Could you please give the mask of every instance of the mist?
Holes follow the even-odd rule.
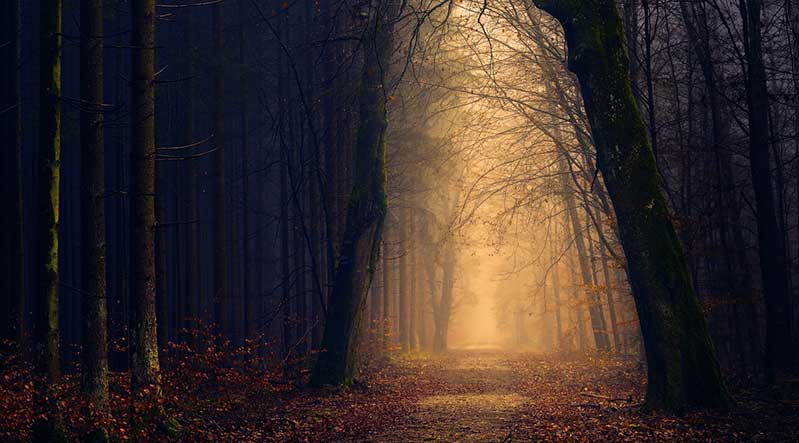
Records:
[[[0,206],[0,442],[235,442],[798,441],[797,377],[799,242],[799,3],[795,0],[584,0],[265,1],[261,0],[7,0],[0,5]]]

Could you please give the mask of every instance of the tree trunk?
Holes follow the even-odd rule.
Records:
[[[61,83],[61,49],[62,5],[61,0],[46,0],[41,3],[40,64],[39,150],[37,154],[37,177],[38,185],[37,208],[38,216],[35,257],[34,261],[38,285],[35,291],[36,308],[33,325],[33,370],[37,381],[34,392],[34,413],[36,418],[33,424],[32,442],[48,442],[65,441],[62,419],[55,394],[60,377],[59,350],[59,301],[58,242],[61,136],[61,111],[60,107]]]
[[[384,352],[389,349],[390,342],[389,338],[391,331],[390,315],[391,295],[391,276],[390,269],[391,263],[388,258],[389,256],[388,248],[390,231],[386,223],[382,240],[382,279],[383,283],[382,298],[382,325],[381,329],[382,333],[382,345]]]
[[[682,247],[671,221],[645,127],[631,90],[628,62],[620,18],[614,1],[535,0],[536,4],[556,17],[563,26],[569,49],[569,68],[577,74],[597,150],[597,161],[617,216],[621,241],[627,260],[629,274],[646,348],[648,367],[647,408],[681,410],[687,407],[725,407],[731,401],[723,381],[699,303],[692,286]]]
[[[757,318],[757,312],[753,298],[753,284],[750,265],[740,217],[741,209],[735,189],[734,174],[731,156],[727,145],[730,143],[730,120],[724,109],[723,99],[717,85],[725,83],[724,75],[717,71],[712,59],[712,53],[707,18],[701,7],[697,16],[695,10],[690,10],[687,2],[680,2],[681,11],[694,51],[701,67],[705,87],[707,91],[712,123],[711,141],[718,165],[718,185],[723,208],[720,214],[723,218],[720,223],[725,243],[732,243],[735,252],[729,258],[734,264],[734,268],[728,277],[730,289],[740,293],[735,307],[743,321],[739,321],[736,327],[743,330],[740,334],[749,337],[749,356],[755,361],[761,352],[761,341]],[[732,239],[727,238],[729,235],[727,225],[731,231]],[[741,349],[742,354],[747,354],[746,349]],[[758,364],[752,360],[748,362]]]
[[[795,96],[799,96],[799,0],[786,0],[786,11],[788,15],[788,23],[790,24],[791,38],[791,56],[792,76]],[[795,327],[799,319],[799,303],[794,302],[792,308],[792,319],[794,326],[792,331],[793,347],[795,350],[799,345],[799,327]],[[794,141],[797,151],[799,151],[799,107],[794,106]],[[799,366],[799,355],[794,355],[794,364]],[[799,191],[797,193],[797,202],[799,202]],[[799,189],[799,178],[797,178],[797,186]],[[799,230],[797,230],[797,238],[799,241]],[[793,300],[797,300],[796,294]]]
[[[81,391],[92,404],[92,409],[101,416],[107,412],[108,386],[106,282],[105,213],[105,186],[103,112],[103,0],[82,0],[80,5],[81,17],[80,66],[82,107],[80,115],[81,157],[81,189],[83,221],[82,226],[83,277],[82,286],[82,344]],[[108,433],[101,424],[97,429],[93,429],[86,441],[99,442],[108,441]]]
[[[415,228],[413,208],[408,208],[408,228],[409,234],[407,240],[408,268],[407,272],[409,281],[408,286],[408,345],[410,351],[418,350],[417,324],[418,318],[418,300],[416,274]]]
[[[385,142],[387,119],[385,87],[381,67],[388,68],[393,47],[393,27],[389,20],[394,18],[383,8],[373,7],[371,20],[375,21],[364,41],[364,64],[359,95],[359,124],[353,159],[353,185],[349,200],[346,222],[322,344],[323,351],[318,360],[312,376],[312,383],[317,386],[325,384],[346,384],[352,379],[366,293],[370,285],[380,252],[379,246],[387,205],[386,197]]]
[[[571,303],[573,307],[571,311],[573,322],[572,328],[573,332],[577,334],[577,346],[579,351],[584,353],[588,350],[586,333],[585,329],[584,312],[583,303],[580,298],[577,286],[576,267],[574,257],[575,254],[573,252],[568,255],[569,281],[569,286],[571,289]]]
[[[224,92],[224,52],[222,3],[217,3],[212,6],[212,41],[214,62],[213,71],[213,112],[215,152],[212,157],[212,164],[214,183],[214,192],[213,209],[214,219],[213,236],[214,240],[213,271],[214,280],[213,297],[215,321],[219,329],[220,336],[231,336],[228,301],[227,250],[226,210],[225,205],[226,193],[224,145],[225,141],[224,130],[223,98]]]
[[[445,247],[442,269],[442,291],[439,309],[439,314],[436,320],[436,333],[433,351],[439,353],[448,351],[448,328],[451,315],[453,300],[453,292],[455,280],[455,258],[454,247],[451,243],[454,239],[449,239]]]
[[[582,291],[583,297],[588,303],[589,314],[596,348],[601,351],[607,351],[611,348],[606,331],[606,325],[599,298],[591,288],[593,284],[592,274],[588,260],[588,253],[581,223],[578,216],[576,202],[572,193],[572,189],[567,185],[565,176],[569,174],[569,168],[567,164],[567,159],[563,157],[569,154],[561,146],[559,166],[563,183],[563,196],[576,247],[580,273],[583,287]]]
[[[0,60],[4,60],[5,64],[0,70],[0,138],[3,142],[0,152],[0,175],[2,182],[3,191],[0,195],[0,207],[5,208],[0,215],[0,248],[3,252],[0,256],[0,291],[0,354],[15,352],[23,348],[22,343],[24,327],[25,295],[23,290],[22,209],[21,180],[21,114],[20,91],[20,0],[6,0],[0,8]],[[2,342],[11,343],[11,348],[6,348]]]
[[[614,291],[611,290],[611,286],[610,275],[608,265],[608,259],[604,245],[600,242],[597,246],[600,252],[600,257],[603,275],[604,289],[608,305],[609,318],[611,325],[611,330],[613,338],[613,344],[614,350],[618,353],[621,345],[618,330],[618,325],[616,309],[614,297]],[[597,208],[596,213],[597,218],[599,218],[599,211]]]
[[[772,185],[769,140],[769,102],[766,73],[761,49],[761,0],[739,0],[745,26],[746,54],[749,69],[747,81],[747,100],[749,115],[749,143],[750,165],[756,205],[760,264],[766,310],[766,334],[765,367],[767,379],[773,382],[777,375],[789,372],[791,364],[791,353],[787,352],[791,344],[791,319],[787,264],[785,260],[783,237],[777,222]]]
[[[199,321],[201,314],[200,276],[198,246],[199,214],[197,196],[197,159],[190,158],[185,160],[185,169],[186,181],[184,190],[186,198],[185,202],[188,226],[185,233],[186,237],[186,291],[187,295],[186,312],[189,319],[188,325],[191,332],[188,337],[189,343],[195,349],[198,344],[196,331],[199,327]],[[184,76],[193,80],[187,81],[185,91],[185,104],[183,134],[183,142],[186,146],[195,142],[194,117],[195,96],[194,63],[192,38],[194,29],[193,22],[195,16],[190,10],[186,13],[185,24],[182,37],[188,46],[184,48],[188,53]]]
[[[399,260],[399,269],[398,300],[399,305],[398,314],[398,334],[399,344],[403,352],[408,352],[410,343],[409,338],[409,321],[408,316],[409,302],[408,277],[408,255],[409,251],[408,246],[408,212],[407,208],[399,208],[399,222],[397,228],[399,234],[398,239],[398,243],[401,249]]]
[[[160,383],[157,337],[154,248],[155,233],[157,221],[155,215],[155,160],[156,156],[155,137],[155,0],[134,0],[131,5],[131,96],[130,109],[131,141],[131,235],[131,291],[132,305],[130,313],[131,394],[135,401],[147,406],[158,405],[162,394]],[[166,418],[162,407],[157,406],[131,418],[137,423],[155,421],[170,435],[177,431],[177,423]]]
[[[562,350],[563,331],[562,328],[560,286],[559,265],[560,263],[556,262],[552,264],[552,279],[554,303],[556,326],[555,350]],[[553,245],[551,248],[551,256],[554,262],[557,258]],[[553,238],[557,238],[556,234]]]

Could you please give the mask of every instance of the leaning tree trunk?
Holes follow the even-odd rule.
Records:
[[[82,108],[80,115],[81,159],[82,170],[81,187],[82,208],[84,220],[82,224],[83,282],[83,299],[81,391],[90,400],[92,409],[101,416],[106,413],[108,396],[107,322],[106,291],[105,204],[103,107],[103,0],[82,0],[80,5],[81,23],[80,58]],[[92,430],[86,441],[97,442],[108,441],[108,433],[101,424]]]
[[[685,407],[725,407],[731,402],[724,384],[699,302],[694,292],[682,247],[670,218],[646,129],[631,90],[627,55],[625,51],[621,20],[614,0],[534,0],[537,5],[554,16],[563,26],[569,50],[569,68],[577,75],[597,150],[597,163],[613,203],[618,221],[620,238],[628,263],[629,276],[645,342],[648,367],[647,408],[683,411]]]
[[[359,94],[360,107],[359,114],[360,120],[353,158],[353,185],[349,200],[346,221],[322,344],[323,351],[317,362],[312,375],[312,385],[330,384],[337,385],[351,381],[366,296],[379,258],[382,229],[387,209],[385,159],[385,139],[387,123],[386,102],[387,98],[382,71],[389,66],[393,30],[385,8],[374,8],[370,30],[364,42],[365,58]]]
[[[40,65],[39,150],[37,154],[37,174],[38,186],[37,205],[38,221],[36,234],[37,244],[34,261],[38,285],[35,289],[35,310],[33,326],[33,369],[36,379],[33,401],[35,419],[33,424],[32,442],[66,441],[63,430],[63,424],[55,395],[57,383],[60,377],[59,352],[59,339],[58,240],[61,125],[60,95],[61,91],[61,49],[62,7],[61,0],[46,0],[41,3]]]
[[[0,248],[3,252],[0,256],[0,355],[6,352],[14,352],[22,349],[22,343],[24,323],[24,299],[23,285],[22,214],[20,162],[21,151],[20,66],[20,48],[19,31],[20,17],[19,0],[7,0],[0,8],[0,60],[4,60],[5,64],[0,70],[0,138],[3,142],[0,148],[0,176],[3,191],[0,195],[0,206],[3,210],[0,214]],[[7,349],[3,343],[10,343],[12,347]]]

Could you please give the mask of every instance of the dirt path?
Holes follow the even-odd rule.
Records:
[[[479,352],[455,352],[450,356],[431,361],[422,361],[405,360],[400,363],[416,368],[419,377],[415,381],[420,393],[412,413],[399,426],[388,430],[371,441],[380,442],[419,442],[430,441],[487,442],[507,440],[515,424],[521,420],[523,412],[529,407],[530,400],[521,387],[520,380],[522,374],[514,368],[509,354],[483,351]]]
[[[799,441],[799,407],[741,401],[739,409],[723,415],[693,413],[680,418],[642,413],[639,407],[643,395],[644,375],[642,368],[635,362],[604,359],[555,360],[529,354],[484,350],[480,351],[456,351],[445,357],[404,358],[396,363],[397,383],[413,393],[413,405],[389,425],[351,441],[383,443],[438,442],[480,443],[501,442],[708,442]]]
[[[693,412],[680,417],[643,412],[640,407],[645,381],[644,369],[635,360],[585,358],[567,359],[495,350],[452,351],[444,356],[415,355],[396,357],[389,363],[366,368],[367,377],[347,389],[300,389],[272,399],[270,411],[254,409],[253,416],[263,428],[258,441],[280,442],[393,443],[437,442],[441,443],[600,442],[799,442],[799,399],[783,396],[780,400],[768,399],[767,393],[736,392],[737,408],[727,412]]]

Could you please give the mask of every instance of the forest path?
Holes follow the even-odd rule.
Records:
[[[484,349],[480,350],[455,350],[443,355],[415,354],[395,355],[388,361],[381,359],[365,364],[358,382],[345,389],[297,389],[274,395],[268,402],[269,408],[252,407],[247,422],[258,431],[256,440],[231,439],[223,441],[245,441],[329,443],[401,443],[434,442],[438,443],[621,442],[799,442],[799,397],[783,395],[781,400],[754,391],[736,392],[737,407],[727,412],[691,412],[679,417],[643,412],[640,407],[645,389],[645,370],[635,359],[579,357],[568,358],[537,354]],[[237,429],[247,429],[238,413],[235,424]]]
[[[524,411],[532,404],[531,399],[524,390],[521,381],[523,375],[513,363],[517,355],[494,350],[476,351],[455,351],[446,356],[414,361],[413,357],[401,360],[400,364],[414,368],[418,376],[416,380],[419,395],[412,413],[401,423],[370,441],[379,442],[494,442],[511,441],[514,425],[520,422]]]

